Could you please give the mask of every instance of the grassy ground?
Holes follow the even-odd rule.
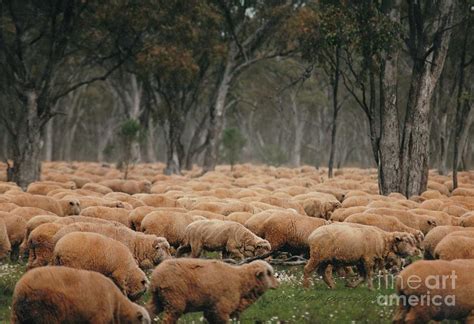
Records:
[[[338,281],[338,287],[334,290],[330,290],[317,278],[312,289],[304,289],[301,284],[302,274],[302,266],[287,268],[276,268],[281,281],[280,287],[276,290],[269,291],[244,313],[241,317],[242,323],[356,323],[388,323],[392,318],[394,307],[379,305],[378,300],[379,296],[393,294],[393,289],[378,289],[370,292],[364,285],[356,289],[345,288],[342,281]],[[12,264],[0,265],[0,323],[8,323],[12,295],[15,283],[25,270],[24,266]],[[203,321],[202,313],[192,313],[182,317],[179,323],[199,323]],[[377,279],[374,286],[378,288]],[[150,296],[144,296],[145,301]]]

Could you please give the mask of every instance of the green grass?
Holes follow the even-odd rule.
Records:
[[[269,291],[241,315],[241,323],[253,323],[257,322],[268,323],[389,323],[393,315],[394,307],[378,305],[377,296],[394,294],[392,289],[378,289],[370,292],[365,285],[355,289],[345,288],[342,280],[337,280],[337,288],[333,290],[328,289],[320,279],[315,280],[313,287],[305,290],[302,286],[302,266],[287,268],[277,267],[276,270],[281,278],[281,283],[278,289]],[[14,264],[0,265],[0,323],[9,323],[11,299],[15,283],[25,270],[25,266]],[[203,322],[202,313],[190,313],[180,318],[180,323],[198,323]],[[149,298],[148,294],[143,297],[142,304]],[[373,281],[376,289],[378,285],[377,279]]]
[[[9,263],[0,264],[0,323],[8,323],[10,316],[10,306],[12,301],[12,297],[14,289],[16,283],[25,271],[25,267],[24,265]]]

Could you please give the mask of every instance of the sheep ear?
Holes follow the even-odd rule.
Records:
[[[139,311],[137,313],[137,319],[140,321],[142,321],[144,317],[143,313]]]

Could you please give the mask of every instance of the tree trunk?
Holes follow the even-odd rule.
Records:
[[[402,193],[406,196],[418,195],[426,190],[428,177],[429,139],[429,126],[430,102],[436,81],[429,75],[428,66],[424,66],[420,68],[416,68],[413,72],[409,97],[408,102],[408,110],[405,122],[405,127],[401,155],[402,159],[401,180],[400,188]]]
[[[46,126],[45,147],[45,160],[48,161],[52,161],[53,159],[53,149],[54,129],[54,120],[52,119],[50,120],[49,120]]]
[[[469,131],[471,115],[470,112],[471,108],[467,98],[464,94],[465,90],[465,76],[466,52],[469,35],[470,23],[468,22],[466,26],[460,60],[459,61],[459,77],[457,97],[456,119],[455,128],[453,163],[453,189],[457,189],[458,185],[457,173],[465,142]]]
[[[334,161],[336,146],[337,124],[337,120],[339,107],[338,100],[338,93],[340,66],[340,48],[338,45],[336,48],[336,57],[334,71],[334,78],[332,84],[332,90],[333,114],[331,136],[331,141],[330,154],[328,166],[328,177],[331,178],[333,177],[333,169]]]
[[[304,111],[302,111],[303,107],[298,107],[296,95],[298,94],[294,90],[291,96],[291,100],[292,118],[294,133],[294,141],[291,149],[292,153],[291,152],[290,162],[293,167],[299,167],[301,164],[301,157],[302,143],[303,141],[306,115]]]
[[[333,176],[333,169],[335,153],[336,145],[337,125],[337,114],[338,116],[337,110],[334,110],[333,113],[332,125],[331,134],[331,140],[330,153],[328,167],[328,178],[332,178]]]
[[[203,131],[205,129],[205,125],[207,120],[207,115],[205,114],[201,119],[198,125],[197,124],[195,129],[188,148],[185,160],[185,170],[192,170],[194,161],[195,161],[195,157],[202,153],[208,144],[206,140],[203,144],[200,144]]]
[[[443,109],[442,115],[440,119],[439,126],[439,133],[440,131],[439,140],[440,140],[439,147],[439,158],[438,171],[440,175],[447,175],[447,160],[449,140],[448,135],[448,118],[447,109]]]
[[[378,165],[379,183],[379,190],[381,194],[387,195],[391,192],[400,192],[399,183],[400,161],[399,157],[400,147],[399,119],[398,114],[397,100],[398,62],[399,51],[395,49],[393,53],[386,55],[381,78],[381,92],[380,96],[381,114],[381,122]],[[395,22],[400,22],[400,6],[401,0],[396,0],[391,7],[386,9],[390,19]]]
[[[167,142],[167,162],[164,174],[168,175],[175,174],[181,174],[182,163],[183,163],[184,150],[183,146],[181,142],[181,133],[184,126],[182,121],[178,117],[175,119],[172,118],[169,122],[168,134],[166,142]]]
[[[157,157],[155,135],[156,137],[155,131],[155,127],[153,122],[151,118],[150,118],[148,122],[148,130],[147,135],[146,150],[147,162],[151,163],[156,162]]]
[[[18,135],[13,144],[13,175],[12,180],[18,184],[21,188],[25,189],[31,183],[40,179],[41,163],[40,157],[42,144],[41,129],[43,125],[38,115],[38,99],[36,91],[31,89],[25,91],[25,105],[24,120],[17,125],[21,126],[17,130]]]
[[[232,45],[228,55],[227,60],[220,79],[220,83],[217,92],[215,104],[210,107],[210,114],[209,127],[207,137],[208,146],[207,147],[203,167],[203,172],[213,171],[217,165],[219,146],[220,138],[225,122],[225,112],[227,95],[233,78],[232,71],[234,64],[234,59],[235,55]]]
[[[453,15],[453,2],[447,0],[439,3],[441,15],[433,25],[432,33],[438,33],[433,44],[424,44],[427,37],[425,29],[416,41],[421,42],[413,50],[412,57],[414,62],[408,99],[406,115],[400,155],[401,159],[400,188],[401,193],[408,197],[421,194],[427,187],[429,164],[429,139],[430,133],[429,124],[431,100],[435,87],[443,68],[449,44],[451,32],[451,23]],[[422,19],[416,15],[413,19]]]

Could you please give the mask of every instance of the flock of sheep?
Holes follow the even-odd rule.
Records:
[[[186,312],[202,311],[209,323],[225,323],[231,318],[235,318],[269,289],[276,289],[279,283],[269,263],[283,255],[297,255],[306,258],[303,286],[309,287],[316,271],[330,288],[335,288],[334,275],[345,277],[347,287],[355,287],[365,281],[369,289],[373,289],[372,280],[374,273],[400,272],[397,279],[397,293],[401,296],[420,296],[432,293],[456,295],[456,305],[400,304],[393,321],[399,323],[446,319],[473,320],[474,314],[474,173],[462,172],[459,176],[460,187],[452,191],[450,178],[431,172],[427,192],[408,198],[396,193],[384,196],[378,194],[377,175],[374,170],[340,169],[332,179],[325,178],[323,171],[308,166],[295,169],[248,165],[237,165],[232,172],[225,166],[201,176],[197,169],[180,176],[164,176],[162,164],[142,164],[135,166],[127,180],[121,180],[120,170],[95,163],[44,163],[41,181],[33,183],[24,190],[0,177],[0,259],[26,260],[28,270],[15,286],[11,319],[13,323],[150,323],[153,316],[161,314],[162,323],[174,323]],[[446,275],[455,270],[458,284],[450,283],[436,290],[424,279],[433,275]],[[200,258],[203,251],[221,252],[222,260]],[[145,308],[136,303],[147,290],[152,298]],[[407,265],[407,257],[421,255],[426,259]],[[421,279],[415,289],[408,283],[414,275]]]

